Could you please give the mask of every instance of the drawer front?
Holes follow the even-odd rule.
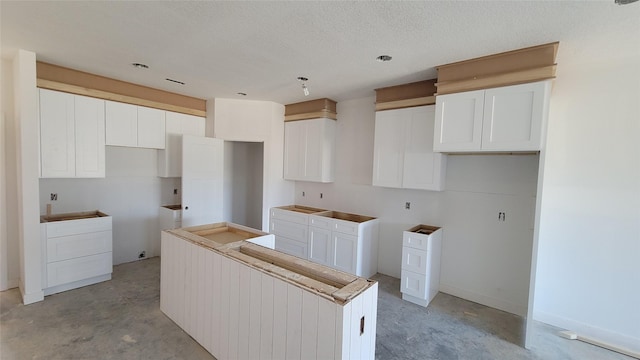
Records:
[[[420,234],[414,232],[404,231],[403,234],[403,246],[418,249],[424,250],[428,250],[429,240],[430,242],[431,237],[430,235]]]
[[[276,235],[275,238],[275,250],[304,259],[307,259],[308,255],[308,246],[307,242],[302,242],[294,240],[284,237]]]
[[[290,222],[277,219],[273,219],[270,223],[270,233],[276,235],[281,236],[298,241],[302,242],[307,243],[308,235],[308,227],[309,226]]]
[[[110,231],[112,228],[112,217],[101,217],[99,218],[95,218],[74,220],[46,223],[47,233],[48,238],[64,236],[87,233],[105,231]]]
[[[67,260],[47,264],[47,287],[51,287],[69,283],[97,276],[108,274],[112,272],[112,252],[105,253]]]
[[[332,230],[333,228],[333,219],[326,217],[313,215],[309,215],[309,225],[312,226],[323,229]]]
[[[281,209],[273,208],[270,213],[271,220],[276,219],[282,220],[298,224],[307,225],[309,224],[309,215],[302,213],[291,211]]]
[[[408,295],[423,299],[426,299],[426,279],[425,275],[414,273],[410,271],[402,270],[401,275],[401,292]]]
[[[47,240],[47,263],[71,259],[85,256],[98,254],[112,251],[112,231],[103,231],[92,233],[82,234],[51,238]]]
[[[332,230],[335,231],[345,234],[357,236],[358,234],[359,223],[335,219],[334,221],[333,219],[333,225]]]
[[[426,274],[427,270],[428,255],[427,251],[407,247],[403,247],[402,252],[402,269],[411,271],[417,273],[422,274]]]

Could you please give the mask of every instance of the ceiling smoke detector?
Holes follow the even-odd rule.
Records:
[[[304,95],[307,96],[309,95],[309,91],[306,85],[306,81],[310,80],[306,77],[299,77],[296,79],[302,83],[302,87]]]
[[[148,65],[140,63],[132,63],[131,65],[135,67],[135,68],[142,69],[148,69],[149,67]]]
[[[376,60],[379,62],[388,62],[392,60],[392,57],[388,55],[381,55],[376,58]]]

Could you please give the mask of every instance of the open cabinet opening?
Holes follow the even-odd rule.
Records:
[[[263,171],[264,143],[258,142],[225,141],[224,178],[224,188],[229,190],[224,192],[223,207],[224,220],[257,229],[262,229]]]

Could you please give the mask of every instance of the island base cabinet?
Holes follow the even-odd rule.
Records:
[[[374,359],[378,287],[376,283],[345,304],[339,304],[288,282],[216,252],[185,240],[167,232],[162,232],[160,309],[171,319],[218,359]]]

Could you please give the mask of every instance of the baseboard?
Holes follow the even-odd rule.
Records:
[[[591,339],[598,342],[609,344],[620,349],[629,351],[633,353],[640,354],[640,338],[630,336],[605,329],[563,317],[546,312],[534,310],[533,317],[535,320],[564,329],[570,330],[576,333],[579,337]],[[615,351],[619,350],[611,349]]]
[[[507,312],[520,316],[526,317],[527,310],[526,306],[523,306],[507,301],[480,294],[445,284],[441,282],[439,287],[439,291],[451,295],[483,305],[498,309]]]
[[[44,293],[42,290],[35,292],[27,294],[24,291],[24,283],[23,285],[21,281],[19,284],[19,289],[22,297],[23,303],[24,305],[28,305],[34,303],[39,302],[44,300]]]
[[[4,291],[15,288],[19,287],[19,283],[18,279],[8,279],[2,288],[0,288],[0,291]]]
[[[44,289],[44,295],[46,296],[61,292],[70,290],[75,289],[81,287],[90,285],[105,281],[111,280],[111,273],[106,274],[94,277],[60,285]]]

